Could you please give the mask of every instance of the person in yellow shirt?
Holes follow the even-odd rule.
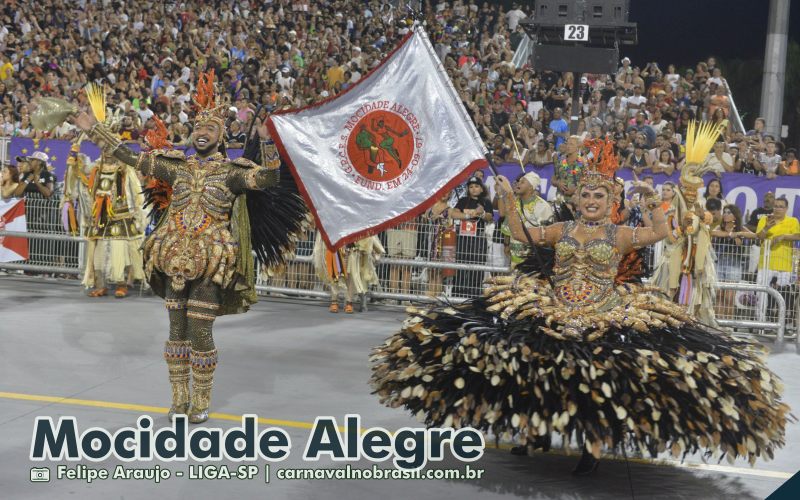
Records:
[[[788,292],[793,280],[792,275],[794,260],[794,241],[800,240],[800,222],[797,218],[787,216],[788,200],[784,197],[775,199],[773,213],[759,220],[756,233],[758,238],[763,241],[768,241],[770,245],[762,244],[758,272],[757,283],[775,288],[782,292]],[[759,297],[758,314],[759,321],[764,321],[767,307],[766,297]],[[768,245],[770,247],[769,258],[765,258],[765,249]]]
[[[4,81],[12,77],[14,72],[14,69],[9,57],[5,54],[2,59],[3,63],[0,67],[0,81]]]
[[[334,60],[333,65],[326,71],[327,81],[329,89],[333,89],[337,83],[344,81],[344,70],[341,65],[341,61],[338,56]]]

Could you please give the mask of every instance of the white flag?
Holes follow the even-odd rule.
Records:
[[[386,229],[423,212],[437,199],[465,180],[473,170],[487,166],[483,144],[422,28],[418,27],[378,66],[352,87],[335,97],[302,109],[276,113],[269,118],[268,127],[282,157],[292,170],[302,193],[310,204],[323,238],[329,246],[336,247]]]
[[[12,199],[8,201],[0,201],[0,231],[23,232],[27,232],[24,199]],[[8,262],[26,260],[28,259],[28,240],[25,238],[4,236],[0,234],[0,262]]]

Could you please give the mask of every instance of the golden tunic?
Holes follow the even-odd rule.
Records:
[[[148,276],[154,268],[169,277],[171,286],[176,291],[182,290],[186,282],[198,279],[208,280],[227,289],[232,283],[239,253],[239,242],[232,230],[231,216],[236,197],[249,189],[269,186],[274,180],[267,170],[246,159],[238,159],[230,162],[218,152],[206,158],[193,155],[177,162],[159,161],[159,153],[139,160],[143,173],[157,177],[170,183],[173,189],[171,202],[165,217],[147,241],[144,248]],[[177,158],[177,154],[173,152],[163,158]]]
[[[489,281],[490,285],[486,292],[490,312],[500,312],[502,318],[515,317],[519,319],[530,317],[545,318],[547,326],[540,329],[545,333],[560,339],[585,340],[592,341],[603,335],[611,328],[630,327],[645,333],[651,328],[680,325],[691,320],[684,309],[654,293],[654,289],[631,284],[617,286],[614,281],[620,259],[616,240],[617,226],[613,224],[604,225],[604,235],[582,244],[571,235],[577,223],[572,221],[564,223],[562,234],[555,246],[555,264],[553,272],[553,287],[546,281],[530,276],[497,277]]]
[[[142,236],[140,228],[144,226],[144,216],[142,212],[142,206],[141,185],[132,169],[115,161],[101,162],[93,170],[90,177],[88,189],[91,200],[91,220],[86,235],[88,239],[135,239]]]

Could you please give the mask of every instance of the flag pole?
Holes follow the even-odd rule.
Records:
[[[523,160],[519,153],[519,150],[514,136],[513,129],[510,123],[509,122],[508,127],[512,140],[515,150],[517,157],[519,161],[523,176],[526,173],[524,167]]]
[[[484,143],[473,122],[460,99],[446,70],[436,54],[424,30],[419,21],[415,21],[413,28],[421,37],[424,46],[437,64],[437,67],[453,102],[457,103],[457,109],[462,113],[462,118],[472,132],[473,139],[480,145],[488,164],[490,170],[496,178],[499,174],[489,152]],[[544,264],[541,257],[537,251],[536,246],[525,224],[521,221],[522,228],[528,243],[540,269],[544,269]],[[546,277],[552,288],[555,288],[552,277],[548,275]]]
[[[528,244],[539,268],[543,270],[545,266],[541,256],[537,249],[537,245],[535,244],[521,216],[520,218],[520,222]],[[487,152],[485,156],[487,160],[490,170],[495,177],[499,176],[493,160],[492,161],[491,153]],[[556,287],[555,286],[551,276],[549,274],[545,276],[552,289]]]

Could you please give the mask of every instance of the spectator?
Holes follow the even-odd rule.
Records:
[[[750,216],[746,227],[751,231],[755,232],[762,218],[772,214],[774,209],[775,196],[772,191],[768,191],[764,197],[763,207],[756,208]]]
[[[670,176],[674,173],[675,169],[675,164],[670,149],[661,149],[659,153],[658,161],[650,168],[654,174],[658,173],[662,173],[668,176]]]
[[[634,146],[633,153],[626,160],[625,167],[632,169],[637,176],[641,174],[648,166],[648,155],[646,154],[643,146],[639,144]]]
[[[447,204],[450,194],[446,192],[428,211],[425,217],[428,221],[430,232],[428,236],[428,259],[432,262],[455,262],[455,233],[453,227],[453,221],[450,217],[451,207]],[[434,297],[441,295],[444,276],[452,277],[452,270],[444,270],[437,268],[428,268],[427,272],[428,282],[428,295]]]
[[[723,114],[723,117],[727,119],[729,115],[730,107],[729,97],[727,97],[725,89],[721,82],[717,87],[709,102],[708,109],[710,116],[714,115],[717,109],[720,109]],[[715,68],[715,72],[719,72],[719,68]],[[714,78],[710,79],[714,81]]]
[[[766,152],[760,154],[757,158],[756,163],[758,164],[758,168],[765,173],[768,179],[772,179],[776,178],[778,169],[781,162],[781,157],[776,152],[776,145],[774,141],[771,141],[766,143]]]
[[[16,167],[9,165],[5,165],[2,171],[2,175],[0,177],[0,199],[1,197],[3,202],[15,197],[20,180],[19,172]]]
[[[542,167],[546,165],[554,163],[554,159],[552,155],[548,150],[548,141],[541,139],[543,140],[538,141],[534,150],[529,150],[528,154],[523,164],[530,164],[536,167]]]
[[[646,113],[642,111],[636,112],[634,123],[628,127],[628,133],[637,132],[643,134],[646,140],[642,147],[649,148],[654,146],[656,139],[656,134],[652,127],[649,126],[646,122]]]
[[[411,220],[403,223],[391,229],[387,230],[387,253],[389,257],[400,259],[413,259],[417,256],[418,234],[418,225],[416,220]],[[397,293],[408,294],[411,290],[411,267],[406,265],[395,265],[390,267],[389,286],[390,291]]]
[[[714,146],[713,150],[709,153],[703,166],[700,170],[700,173],[712,172],[713,173],[720,177],[722,173],[735,171],[735,165],[734,158],[726,150],[726,144],[722,141],[717,141]]]
[[[625,89],[622,87],[618,87],[616,90],[616,95],[608,100],[608,108],[611,113],[618,118],[623,119],[627,116],[627,110],[628,100],[625,96]]]
[[[782,161],[778,172],[781,175],[792,175],[790,176],[800,175],[800,163],[797,158],[796,154],[796,150],[794,148],[790,148],[785,151],[786,159]]]
[[[39,151],[35,151],[31,156],[23,158],[18,157],[16,162],[24,164],[21,168],[23,174],[15,194],[18,197],[23,195],[27,196],[32,194],[41,195],[43,198],[48,199],[53,196],[56,182],[56,177],[48,169],[47,163],[48,159],[46,153]]]
[[[742,282],[743,270],[748,258],[748,247],[744,244],[746,240],[756,238],[754,234],[742,225],[742,215],[740,209],[735,205],[731,204],[725,206],[722,213],[722,221],[719,227],[710,232],[713,238],[712,243],[717,258],[716,263],[717,277],[718,281],[738,283]],[[734,317],[732,313],[735,308],[735,290],[726,289],[717,291],[717,303],[721,318]]]
[[[553,114],[553,119],[549,124],[549,128],[554,138],[555,149],[559,150],[560,146],[569,136],[569,126],[566,121],[562,117],[562,108],[555,108]]]
[[[717,199],[724,203],[725,202],[723,188],[720,180],[716,178],[711,178],[706,185],[704,194],[700,201],[701,203],[705,203],[705,201],[712,199]]]
[[[243,148],[246,141],[246,133],[242,130],[240,121],[236,120],[230,124],[228,131],[226,135],[226,147],[235,148]]]
[[[800,223],[797,218],[787,216],[788,200],[784,197],[775,199],[773,213],[764,217],[759,220],[756,232],[758,239],[769,242],[769,259],[765,259],[767,245],[762,245],[760,254],[757,283],[777,288],[784,295],[788,294],[790,285],[795,281],[792,274],[794,265],[793,242],[800,239]],[[759,302],[758,315],[759,321],[763,321],[766,313],[767,304],[762,296]]]
[[[459,263],[485,265],[487,246],[485,234],[485,224],[492,220],[492,205],[482,181],[478,177],[474,176],[467,181],[467,195],[459,199],[455,207],[451,212],[451,217],[459,222],[456,258]],[[483,276],[483,271],[459,269],[456,275],[454,293],[459,296],[466,297],[476,296],[480,293]]]
[[[676,194],[676,185],[672,182],[669,181],[662,184],[661,194],[662,200],[661,207],[666,213],[672,209],[673,200]]]
[[[511,10],[505,14],[505,18],[508,24],[508,30],[511,32],[515,31],[519,22],[523,19],[527,17],[524,11],[520,9],[520,5],[518,3],[514,3]]]
[[[720,225],[722,221],[722,213],[723,201],[719,198],[709,198],[705,200],[705,210],[711,214],[711,222],[709,223],[709,227],[712,231]]]

